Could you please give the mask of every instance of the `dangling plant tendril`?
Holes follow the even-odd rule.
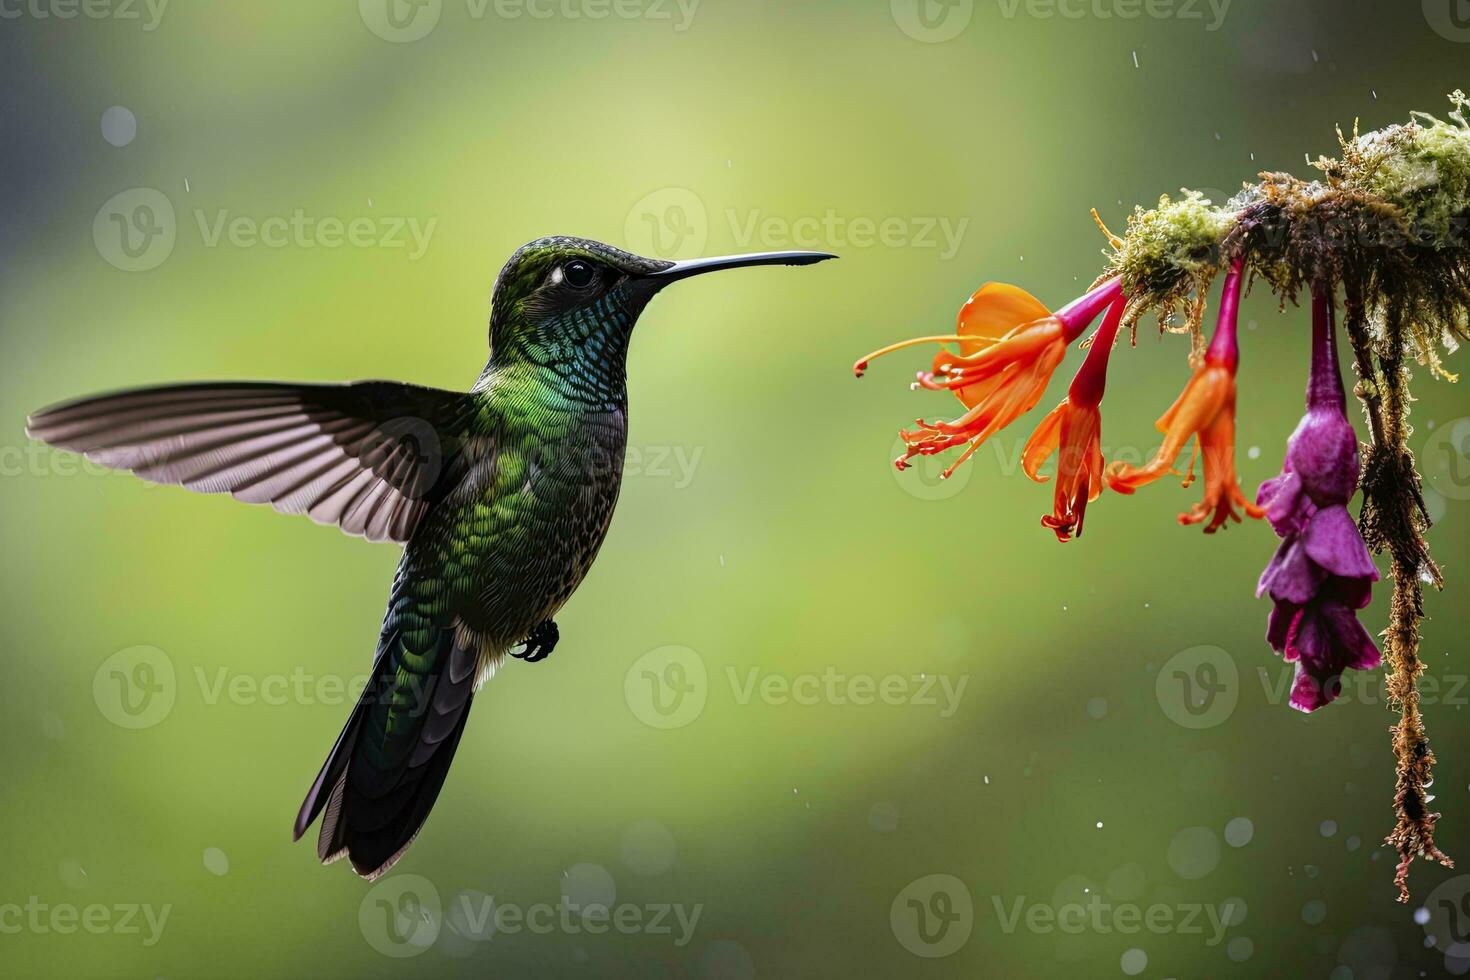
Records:
[[[1035,407],[1067,350],[1100,314],[1108,313],[1064,400],[1046,416],[1024,448],[1023,471],[1041,483],[1041,465],[1057,454],[1055,506],[1041,521],[1062,542],[1081,535],[1085,510],[1106,488],[1129,495],[1170,472],[1189,439],[1196,440],[1185,485],[1202,459],[1205,498],[1178,519],[1211,532],[1247,517],[1266,517],[1281,541],[1257,588],[1273,602],[1266,639],[1297,670],[1290,703],[1302,711],[1316,710],[1339,696],[1343,671],[1387,665],[1389,702],[1401,715],[1391,730],[1396,761],[1395,828],[1384,840],[1399,854],[1395,884],[1406,903],[1409,865],[1418,856],[1454,866],[1433,840],[1439,814],[1428,811],[1433,759],[1420,710],[1418,648],[1424,584],[1444,585],[1423,535],[1430,525],[1410,441],[1411,364],[1453,382],[1441,359],[1470,334],[1470,101],[1456,90],[1447,122],[1416,111],[1407,123],[1339,139],[1341,158],[1318,158],[1314,180],[1266,172],[1221,206],[1188,189],[1148,210],[1136,208],[1122,237],[1109,234],[1108,266],[1087,294],[1054,313],[1018,287],[988,282],[961,308],[955,333],[895,344],[856,362],[859,377],[873,357],[922,343],[946,344],[918,376],[918,387],[953,392],[966,411],[954,422],[919,422],[901,433],[907,448],[895,464],[903,470],[914,456],[961,450],[946,477],[992,435]],[[1283,308],[1306,292],[1312,300],[1313,340],[1306,413],[1288,444],[1282,473],[1263,485],[1253,505],[1239,488],[1234,467],[1238,300],[1256,280],[1265,281]],[[1134,339],[1142,316],[1155,314],[1161,330],[1190,333],[1192,377],[1157,426],[1165,436],[1159,454],[1140,467],[1101,459],[1099,436],[1108,350],[1121,327]],[[1357,618],[1378,575],[1367,550],[1387,555],[1394,584],[1383,656]],[[1361,470],[1337,363],[1338,295],[1369,437]],[[1210,286],[1225,273],[1216,329],[1207,345],[1202,327]],[[1356,523],[1345,508],[1361,482],[1363,498]]]

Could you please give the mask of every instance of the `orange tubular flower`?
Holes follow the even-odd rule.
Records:
[[[931,455],[967,443],[965,450],[943,474],[946,478],[989,437],[1035,406],[1070,343],[1121,294],[1121,283],[1115,277],[1054,314],[1024,290],[1004,283],[988,283],[975,292],[959,313],[956,334],[916,338],[881,349],[856,362],[853,372],[861,378],[872,358],[921,343],[957,343],[958,354],[946,349],[936,355],[929,372],[918,372],[917,386],[954,392],[967,411],[955,422],[916,422],[917,429],[900,431],[907,448],[894,464],[902,470],[915,455]]]
[[[1170,472],[1175,458],[1193,435],[1198,440],[1183,483],[1187,488],[1192,482],[1195,457],[1204,455],[1205,498],[1179,517],[1180,524],[1196,524],[1208,520],[1204,530],[1212,534],[1228,520],[1240,521],[1236,506],[1253,518],[1260,518],[1264,512],[1245,498],[1238,485],[1234,462],[1238,308],[1241,285],[1241,263],[1237,260],[1231,267],[1224,284],[1216,330],[1204,360],[1172,407],[1155,424],[1164,437],[1162,446],[1152,460],[1140,468],[1116,461],[1106,471],[1107,484],[1116,492],[1130,493]]]
[[[1103,460],[1100,445],[1100,402],[1104,393],[1108,360],[1126,304],[1121,294],[1110,307],[1081,367],[1070,386],[1066,398],[1045,417],[1026,444],[1022,457],[1022,469],[1033,481],[1044,482],[1049,478],[1039,474],[1039,467],[1054,453],[1058,453],[1057,474],[1053,513],[1042,517],[1041,524],[1055,532],[1060,542],[1081,536],[1086,505],[1100,495],[1103,483]]]

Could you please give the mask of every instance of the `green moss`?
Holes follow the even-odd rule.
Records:
[[[1466,230],[1464,223],[1470,211],[1470,127],[1465,126],[1463,110],[1452,114],[1453,122],[1446,122],[1422,113],[1415,113],[1415,122],[1369,133],[1355,139],[1355,149],[1365,164],[1357,174],[1349,174],[1365,190],[1399,207],[1419,243],[1435,246],[1463,246]],[[1458,92],[1451,97],[1463,109],[1464,97]]]
[[[1162,326],[1178,329],[1176,317],[1182,312],[1199,354],[1206,292],[1227,258],[1243,260],[1253,276],[1263,277],[1284,303],[1294,301],[1301,289],[1350,277],[1363,281],[1368,309],[1407,325],[1402,342],[1412,339],[1415,357],[1437,369],[1435,347],[1450,348],[1467,331],[1466,310],[1470,299],[1470,99],[1456,91],[1448,122],[1418,112],[1406,123],[1340,140],[1341,159],[1319,158],[1320,180],[1302,180],[1285,173],[1265,173],[1222,206],[1187,188],[1179,199],[1164,196],[1153,209],[1135,208],[1123,238],[1112,237],[1106,276],[1121,276],[1130,304],[1125,323],[1132,328],[1146,311],[1156,312]]]
[[[1109,274],[1120,274],[1130,302],[1125,324],[1132,330],[1143,313],[1152,310],[1158,314],[1161,327],[1172,328],[1175,314],[1182,311],[1185,318],[1184,328],[1195,336],[1195,356],[1203,351],[1199,329],[1206,292],[1219,267],[1221,246],[1235,220],[1234,211],[1218,206],[1197,191],[1182,189],[1182,197],[1176,200],[1164,194],[1154,209],[1136,208],[1129,218],[1126,236],[1113,240],[1114,250],[1109,256],[1111,267]]]
[[[1162,196],[1154,210],[1136,208],[1128,221],[1128,232],[1113,258],[1115,266],[1125,276],[1125,285],[1144,286],[1152,291],[1167,292],[1174,282],[1194,276],[1202,270],[1216,266],[1219,260],[1219,247],[1234,220],[1233,213],[1212,203],[1199,192],[1184,189],[1182,198],[1173,201],[1168,195]]]

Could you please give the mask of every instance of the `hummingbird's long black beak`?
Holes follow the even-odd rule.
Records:
[[[667,268],[647,275],[648,280],[661,286],[668,283],[714,271],[762,265],[808,265],[838,257],[829,253],[805,251],[779,251],[704,258],[675,262]]]

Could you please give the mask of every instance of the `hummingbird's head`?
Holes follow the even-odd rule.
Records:
[[[493,289],[490,337],[492,363],[524,358],[547,365],[616,359],[621,367],[633,326],[650,300],[666,285],[705,272],[763,264],[810,264],[835,256],[813,252],[774,252],[676,262],[642,257],[592,240],[561,236],[535,240],[517,249],[500,272]]]

